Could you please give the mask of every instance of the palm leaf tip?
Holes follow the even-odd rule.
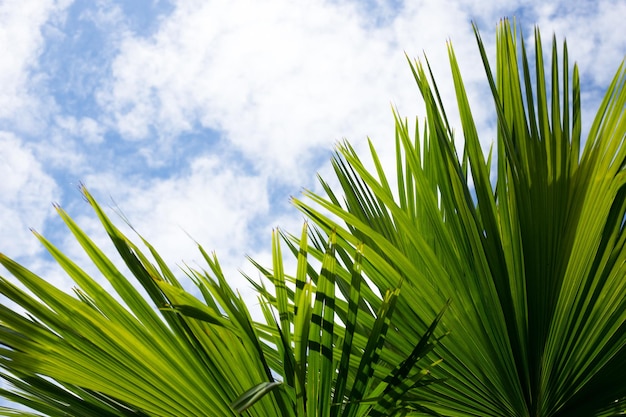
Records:
[[[238,413],[242,413],[249,408],[255,404],[258,400],[271,391],[277,388],[281,385],[281,382],[263,382],[251,388],[243,394],[233,402],[231,403],[231,407]]]

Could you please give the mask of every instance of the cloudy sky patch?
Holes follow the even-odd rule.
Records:
[[[620,29],[626,17],[626,3],[619,1],[530,1],[521,9],[517,2],[453,1],[311,0],[221,1],[5,0],[0,3],[0,155],[0,250],[35,268],[64,289],[72,285],[54,270],[29,230],[29,226],[49,236],[72,256],[81,256],[52,210],[51,202],[58,202],[104,245],[106,239],[76,188],[84,182],[114,217],[119,209],[140,233],[151,241],[171,265],[199,261],[194,240],[217,253],[236,286],[248,287],[235,270],[246,267],[245,253],[266,261],[272,227],[280,226],[298,234],[302,216],[289,207],[289,196],[298,194],[302,187],[316,188],[315,173],[329,174],[328,161],[335,143],[345,137],[364,155],[368,135],[388,163],[394,155],[392,106],[409,119],[425,116],[406,59],[428,57],[454,125],[456,112],[445,41],[452,40],[464,77],[484,146],[493,144],[495,119],[470,23],[475,20],[492,57],[495,26],[502,16],[516,16],[529,46],[533,40],[533,26],[539,23],[547,51],[553,32],[569,41],[570,62],[579,62],[583,84],[584,123],[587,127],[601,96],[626,52],[626,41]]]

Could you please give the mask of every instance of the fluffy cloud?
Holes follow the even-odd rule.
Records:
[[[604,90],[608,86],[621,62],[626,56],[626,38],[619,29],[623,24],[626,13],[626,2],[612,0],[582,2],[576,5],[573,13],[563,13],[563,7],[547,6],[541,8],[538,14],[537,22],[545,36],[555,33],[559,36],[567,36],[570,58],[576,60],[580,68],[584,88],[589,94],[592,90],[597,96],[589,98],[597,100],[599,95],[597,89]]]
[[[367,16],[351,4],[313,2],[297,3],[275,0],[261,4],[253,1],[221,2],[180,2],[172,16],[164,20],[159,31],[149,38],[129,37],[123,44],[113,66],[114,82],[100,93],[104,108],[115,115],[117,129],[128,138],[145,139],[154,134],[175,135],[200,125],[222,131],[226,139],[255,162],[267,174],[297,181],[304,166],[310,166],[310,156],[320,149],[326,149],[343,136],[362,139],[368,134],[389,136],[391,121],[389,101],[409,103],[415,98],[415,91],[405,88],[412,83],[405,59],[391,28],[367,26]],[[439,43],[444,49],[445,35],[439,35]],[[404,110],[409,114],[414,112],[412,107]]]
[[[269,206],[266,182],[260,177],[244,173],[238,164],[222,161],[216,156],[199,156],[191,161],[188,170],[166,179],[138,180],[98,174],[86,179],[87,187],[99,197],[99,202],[112,208],[112,219],[118,223],[122,223],[115,212],[122,213],[137,231],[155,246],[170,264],[200,260],[194,240],[203,245],[207,251],[216,249],[221,258],[232,268],[242,264],[244,252],[253,248],[255,235],[251,229],[253,223],[266,214]],[[84,219],[91,233],[100,234],[98,226]],[[107,196],[114,196],[115,202],[110,201]]]
[[[39,230],[44,229],[45,222],[52,214],[51,202],[58,198],[59,190],[54,179],[44,171],[42,167],[26,144],[12,133],[0,132],[0,190],[0,240],[2,244],[2,251],[10,256],[25,255],[31,256],[39,252],[41,248],[39,244],[28,231],[29,227]]]
[[[41,29],[49,19],[59,18],[62,12],[70,2],[65,0],[56,1],[52,0],[43,1],[35,0],[8,0],[0,3],[0,44],[3,54],[0,64],[0,120],[10,120],[12,129],[31,132],[43,126],[42,113],[46,111],[41,100],[46,98],[40,96],[36,88],[40,81],[35,74],[37,69],[38,59],[44,44],[44,37]]]
[[[89,144],[98,144],[103,142],[104,129],[97,121],[90,117],[83,117],[78,119],[72,116],[61,116],[57,118],[57,124],[60,130],[66,135],[77,136]]]

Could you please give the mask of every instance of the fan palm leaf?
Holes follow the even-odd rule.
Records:
[[[389,288],[391,274],[379,269],[376,259],[383,260],[401,274],[404,281],[398,307],[396,339],[388,342],[403,352],[411,342],[410,336],[423,333],[426,320],[449,297],[453,302],[442,324],[452,332],[435,351],[445,360],[434,372],[447,383],[431,386],[429,399],[436,403],[440,412],[457,416],[572,416],[613,415],[626,409],[626,280],[625,276],[626,252],[624,247],[626,135],[626,69],[620,65],[581,149],[580,81],[577,66],[570,71],[565,43],[560,60],[555,39],[552,46],[551,71],[546,76],[540,33],[535,30],[535,63],[533,71],[523,40],[518,40],[516,29],[505,19],[498,28],[495,76],[489,66],[480,36],[476,34],[493,98],[498,129],[495,164],[484,154],[453,49],[448,48],[464,143],[460,152],[427,61],[409,62],[426,107],[425,125],[411,133],[408,123],[396,115],[397,166],[394,181],[390,181],[372,146],[373,170],[369,169],[347,142],[340,145],[333,164],[343,194],[341,198],[323,181],[326,196],[309,192],[295,203],[325,234],[333,230],[347,249],[363,241],[367,261],[362,269],[377,289]]]
[[[403,395],[434,382],[428,372],[433,365],[417,366],[438,341],[431,337],[442,313],[405,358],[382,354],[390,323],[400,289],[389,289],[382,299],[376,298],[378,311],[359,309],[368,297],[360,293],[362,254],[357,250],[352,256],[352,293],[348,303],[335,298],[336,273],[335,239],[332,234],[324,249],[320,273],[308,268],[306,224],[298,247],[299,265],[295,278],[284,274],[279,234],[275,232],[272,245],[274,256],[272,273],[259,266],[274,287],[274,293],[255,281],[266,323],[254,321],[241,297],[229,286],[216,257],[199,248],[209,270],[186,269],[186,274],[195,283],[200,299],[185,290],[154,248],[142,239],[150,254],[145,254],[113,224],[87,190],[82,190],[129,270],[145,291],[143,295],[59,206],[57,211],[103,277],[108,279],[114,291],[110,293],[45,238],[35,234],[57,262],[76,283],[75,296],[68,295],[1,253],[0,262],[23,286],[0,277],[0,293],[25,310],[26,316],[0,304],[0,376],[15,388],[0,391],[5,398],[48,416],[237,416],[367,416],[394,415],[406,407]],[[36,414],[2,408],[0,414],[32,416]],[[335,308],[350,312],[344,328]],[[424,406],[411,401],[411,408]]]

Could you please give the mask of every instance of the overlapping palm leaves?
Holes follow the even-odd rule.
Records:
[[[144,288],[150,300],[146,299],[60,207],[57,211],[100,272],[110,282],[118,297],[114,297],[44,238],[37,236],[76,284],[76,298],[64,293],[18,264],[0,254],[0,261],[33,295],[27,293],[6,279],[0,279],[0,292],[25,310],[26,316],[0,305],[0,375],[18,390],[2,390],[2,396],[49,416],[85,415],[216,416],[238,415],[271,416],[382,416],[423,408],[403,395],[432,382],[427,367],[415,366],[433,347],[431,336],[440,315],[410,353],[402,359],[394,349],[387,353],[384,344],[387,334],[396,331],[390,323],[399,289],[389,289],[382,299],[370,292],[364,296],[359,289],[366,286],[360,273],[361,253],[355,253],[351,271],[350,297],[347,302],[335,297],[335,244],[333,235],[323,251],[322,273],[315,273],[307,259],[307,228],[303,230],[298,248],[298,271],[291,285],[283,271],[278,233],[273,241],[274,258],[273,273],[267,273],[276,290],[274,294],[258,286],[266,324],[254,323],[242,299],[228,286],[216,258],[201,250],[210,271],[188,269],[189,278],[195,282],[202,301],[183,290],[178,280],[149,243],[144,241],[156,265],[113,225],[89,193],[83,190],[130,272]]]
[[[254,323],[242,301],[227,284],[216,259],[203,252],[210,271],[186,270],[199,289],[201,300],[187,294],[153,248],[146,243],[155,265],[111,224],[92,198],[86,194],[127,266],[147,292],[152,306],[60,209],[61,216],[122,300],[121,304],[42,237],[42,242],[78,285],[76,298],[62,293],[4,256],[0,261],[35,295],[35,299],[3,278],[1,292],[29,312],[26,317],[0,306],[1,374],[19,390],[2,394],[47,415],[247,415],[341,416],[427,413],[426,406],[449,416],[565,416],[616,415],[626,408],[626,295],[624,235],[626,135],[626,69],[620,67],[581,150],[580,89],[576,66],[570,75],[565,46],[560,60],[553,44],[551,77],[546,80],[539,31],[536,35],[534,71],[514,29],[504,20],[498,28],[495,78],[489,68],[481,41],[477,38],[493,94],[498,129],[495,165],[483,154],[452,47],[449,51],[465,145],[460,156],[428,65],[410,63],[427,110],[425,125],[412,133],[407,122],[396,116],[397,167],[392,181],[372,148],[375,169],[371,173],[348,144],[341,145],[333,162],[344,197],[323,182],[327,196],[308,193],[308,200],[294,200],[312,224],[297,236],[282,236],[298,264],[294,277],[284,274],[279,234],[274,233],[272,269],[259,268],[275,290],[257,284],[266,323]],[[441,309],[451,298],[452,303],[442,318]]]
[[[296,200],[296,204],[324,231],[333,230],[351,246],[361,241],[404,275],[405,281],[399,303],[407,319],[398,321],[398,337],[423,333],[425,323],[412,317],[429,317],[446,298],[454,300],[442,323],[453,331],[435,352],[446,360],[434,372],[448,381],[432,387],[429,398],[437,403],[442,413],[458,416],[574,416],[615,415],[626,409],[626,234],[624,228],[626,204],[626,107],[626,68],[620,66],[591,127],[581,156],[581,118],[579,77],[576,66],[570,73],[566,44],[560,61],[555,41],[552,50],[551,70],[546,80],[539,30],[535,32],[535,65],[532,71],[525,46],[507,20],[498,28],[496,69],[494,78],[478,35],[479,47],[493,94],[498,123],[496,173],[492,175],[491,153],[485,159],[452,47],[449,52],[465,146],[460,156],[428,66],[418,62],[410,64],[426,105],[427,118],[422,131],[416,127],[413,137],[406,122],[396,117],[397,170],[394,189],[372,148],[375,172],[370,172],[348,144],[341,145],[334,164],[344,195],[343,202],[326,186],[327,196],[307,195],[317,204]],[[375,286],[386,288],[389,284],[384,276],[363,268]],[[347,224],[341,229],[323,213],[330,212]]]

